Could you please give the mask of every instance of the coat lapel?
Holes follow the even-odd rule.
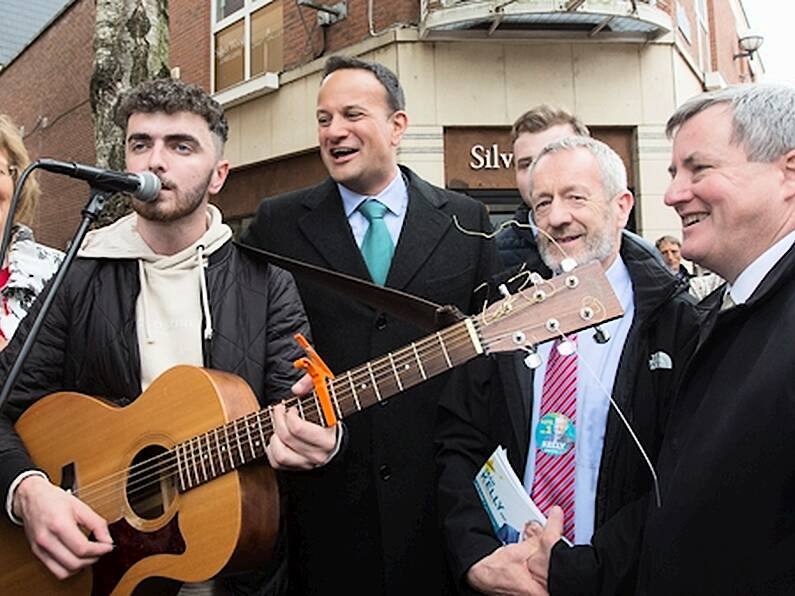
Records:
[[[302,199],[304,205],[309,211],[299,218],[298,225],[302,233],[327,263],[332,270],[349,274],[370,281],[370,276],[352,233],[344,211],[341,197],[335,183],[329,178]]]
[[[442,195],[433,191],[432,187],[420,179],[408,169],[402,168],[408,179],[409,193],[409,201],[406,215],[387,279],[388,286],[400,289],[405,288],[430,256],[452,223],[451,218],[440,208],[447,202]]]
[[[524,364],[525,353],[521,352],[498,356],[498,364],[505,389],[503,394],[509,413],[515,440],[520,449],[522,454],[520,459],[522,463],[526,461],[529,442],[529,427],[531,420],[531,414],[533,390],[533,371]]]

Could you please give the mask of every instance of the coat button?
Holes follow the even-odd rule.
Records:
[[[377,318],[375,324],[377,330],[381,330],[385,329],[387,325],[387,321],[385,313],[381,313]]]
[[[379,473],[382,480],[387,481],[391,478],[392,475],[390,466],[384,464],[379,467]]]

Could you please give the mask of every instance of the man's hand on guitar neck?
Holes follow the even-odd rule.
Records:
[[[333,427],[325,427],[303,420],[295,407],[288,409],[281,403],[273,407],[272,419],[274,432],[266,449],[269,462],[273,468],[287,470],[309,470],[326,464],[337,453],[343,429],[339,424]],[[308,373],[292,387],[293,394],[301,396],[309,393],[314,385]]]
[[[44,477],[36,475],[24,479],[15,490],[13,502],[13,513],[23,520],[25,532],[33,552],[56,577],[63,580],[97,561],[99,557],[113,550],[112,540],[105,520],[84,503],[72,495],[52,484]],[[93,533],[95,540],[88,540],[83,530]]]

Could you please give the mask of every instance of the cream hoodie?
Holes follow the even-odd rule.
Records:
[[[136,230],[137,214],[131,214],[108,226],[88,234],[79,253],[81,257],[96,258],[137,259],[141,288],[136,304],[136,325],[141,364],[142,389],[146,389],[156,377],[166,370],[178,364],[203,365],[203,339],[212,339],[212,319],[209,307],[205,275],[207,257],[232,238],[230,227],[222,223],[221,213],[216,207],[208,205],[208,229],[202,237],[190,246],[174,255],[159,255],[153,252]]]

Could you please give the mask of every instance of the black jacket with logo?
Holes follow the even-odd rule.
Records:
[[[500,546],[473,485],[476,472],[499,444],[506,448],[512,467],[522,478],[528,453],[533,391],[533,372],[523,364],[524,353],[498,355],[473,361],[457,380],[462,386],[453,399],[445,399],[440,404],[437,426],[437,460],[439,475],[439,508],[450,564],[460,590],[465,593],[471,591],[466,582],[466,572],[470,567]],[[621,255],[628,269],[633,286],[635,313],[622,353],[613,390],[613,397],[629,420],[644,447],[654,462],[659,449],[676,382],[694,347],[697,316],[692,300],[677,285],[673,277],[646,247],[624,235],[622,242]],[[625,506],[642,498],[652,485],[650,472],[624,426],[611,407],[608,417],[596,494],[595,523],[596,530]],[[550,593],[589,593],[595,584],[599,570],[591,548],[570,548],[560,543],[553,556],[550,577]],[[620,583],[610,588],[614,592],[626,591],[622,582],[634,581],[634,568],[616,571]],[[659,351],[671,357],[672,368],[657,365],[665,358],[653,357]]]

